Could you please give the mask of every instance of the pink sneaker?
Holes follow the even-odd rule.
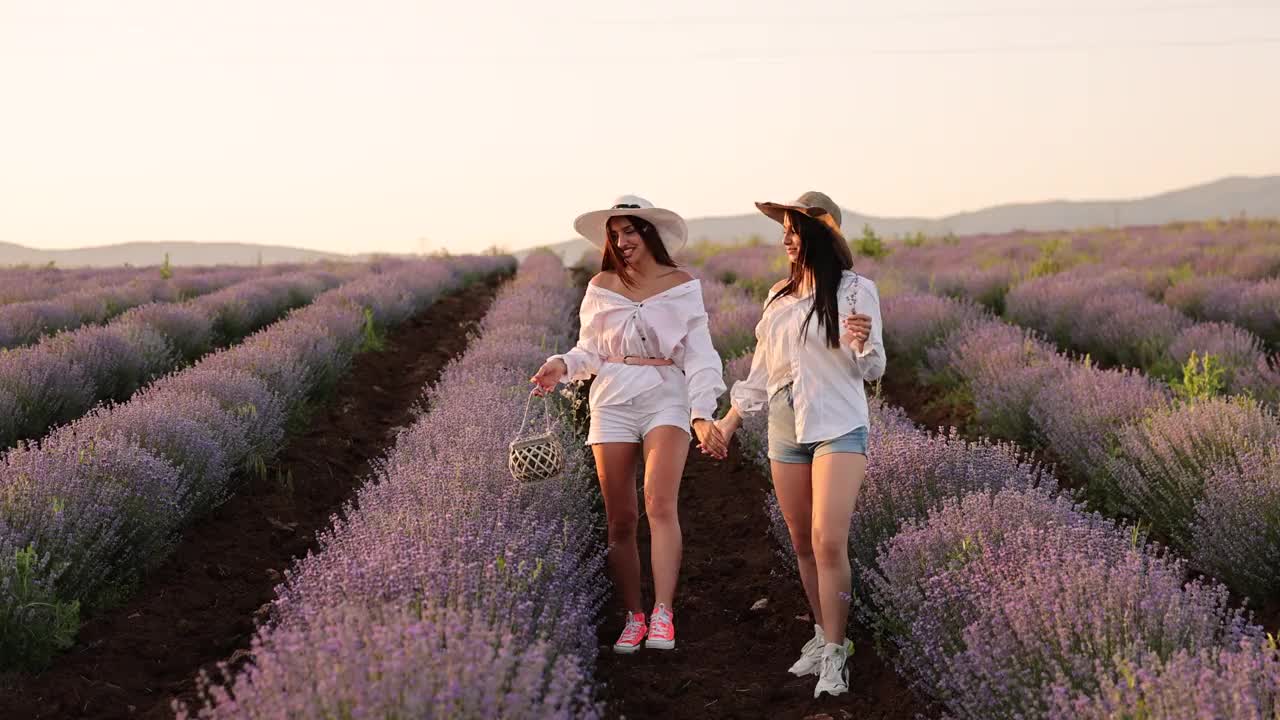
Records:
[[[652,612],[650,618],[650,628],[648,638],[644,643],[647,648],[670,650],[675,648],[675,634],[671,611],[663,604],[659,604]]]
[[[630,654],[638,651],[647,631],[644,612],[628,613],[625,626],[618,640],[613,646],[614,652],[620,654]]]

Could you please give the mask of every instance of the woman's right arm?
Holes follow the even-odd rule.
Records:
[[[530,380],[543,392],[551,391],[559,381],[585,380],[598,373],[603,360],[597,349],[599,345],[595,324],[591,322],[586,306],[588,300],[584,299],[580,317],[581,330],[577,344],[567,352],[550,356]]]
[[[603,359],[595,350],[596,345],[595,338],[587,337],[587,329],[584,327],[576,346],[565,353],[554,355],[548,358],[546,362],[562,361],[565,367],[565,381],[585,380],[598,373]]]
[[[741,424],[743,416],[753,414],[765,408],[768,400],[767,389],[767,346],[758,336],[756,348],[753,354],[751,368],[747,378],[734,383],[730,391],[730,408],[723,420],[722,432],[733,433]]]

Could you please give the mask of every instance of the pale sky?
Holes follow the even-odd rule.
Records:
[[[753,199],[792,199],[807,189],[822,189],[846,207],[871,214],[935,216],[1006,202],[1147,195],[1229,175],[1280,174],[1280,0],[1000,0],[616,2],[422,2],[290,0],[31,0],[0,0],[0,240],[48,249],[159,240],[259,242],[342,252],[476,251],[495,243],[510,249],[571,238],[573,216],[632,192],[691,217],[751,212]]]

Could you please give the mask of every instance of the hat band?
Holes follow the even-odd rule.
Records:
[[[634,204],[618,204],[614,205],[612,209],[642,209],[640,205]]]

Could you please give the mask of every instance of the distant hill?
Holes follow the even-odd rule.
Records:
[[[172,265],[247,265],[285,263],[313,263],[318,260],[356,260],[350,256],[277,245],[251,245],[239,242],[133,242],[97,247],[81,247],[71,250],[39,250],[7,242],[0,242],[0,265],[42,265],[53,263],[60,268],[78,268],[129,264],[141,266],[162,264],[167,251]]]
[[[999,233],[1021,230],[1034,231],[1069,230],[1105,226],[1147,225],[1245,215],[1252,217],[1280,217],[1280,175],[1261,177],[1233,177],[1140,199],[1072,201],[1064,200],[1002,205],[935,219],[876,217],[843,208],[845,235],[855,236],[866,223],[878,234],[889,238],[922,232],[928,235]],[[735,245],[756,234],[769,239],[778,236],[778,226],[763,215],[756,213],[732,216],[692,219],[688,221],[691,243],[702,239]],[[571,263],[576,262],[585,251],[598,252],[581,238],[546,246]],[[531,248],[514,252],[518,258],[528,254]]]
[[[878,217],[844,209],[846,235],[856,235],[865,223],[886,238],[922,232],[928,235],[998,233],[1019,230],[1039,231],[1080,229],[1103,226],[1145,225],[1243,215],[1254,217],[1280,217],[1280,175],[1263,177],[1234,177],[1141,199],[1077,201],[1058,200],[1034,203],[1002,205],[935,219]],[[58,267],[143,266],[160,264],[168,252],[172,264],[181,266],[222,264],[241,265],[367,259],[367,255],[343,255],[282,246],[233,243],[160,242],[123,244],[64,250],[40,250],[0,241],[0,266],[22,264],[43,265],[53,261]],[[743,242],[755,234],[771,240],[778,236],[778,226],[759,213],[732,216],[691,219],[689,223],[691,241],[708,240],[730,244]],[[586,251],[597,252],[584,240],[579,238],[546,246],[572,264]],[[512,253],[521,259],[533,249],[527,248]]]
[[[209,265],[247,265],[283,263],[300,263],[324,260],[355,260],[355,257],[283,246],[229,243],[164,242],[119,244],[98,247],[61,250],[45,250],[29,248],[20,245],[0,242],[0,266],[24,264],[43,265],[53,261],[57,267],[94,267],[130,265],[139,266],[160,265],[168,253],[171,264],[178,266]]]

